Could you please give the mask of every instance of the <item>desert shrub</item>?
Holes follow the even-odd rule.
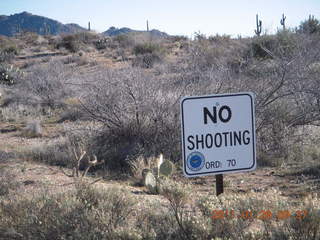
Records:
[[[12,159],[16,158],[15,157],[15,154],[12,152],[10,152],[0,151],[0,157],[1,161],[0,163],[4,163],[9,160]]]
[[[34,120],[32,121],[27,122],[26,126],[23,130],[22,128],[22,135],[26,137],[41,137],[42,135],[42,128],[39,120]]]
[[[198,44],[192,46],[190,53],[190,57],[189,64],[192,69],[197,69],[202,70],[202,71],[212,67],[215,67],[220,56],[221,58],[221,48],[216,48],[212,46],[202,43],[199,42]]]
[[[93,137],[97,134],[97,128],[99,127],[97,123],[87,123],[86,126],[80,127],[65,125],[64,128],[64,137],[61,137],[53,141],[33,145],[30,149],[25,150],[23,154],[24,158],[57,166],[61,166],[71,168],[76,167],[78,158],[74,155],[80,156],[85,150],[86,154],[80,163],[79,170],[84,170],[86,166],[89,157],[93,154],[95,154],[91,146],[91,142]]]
[[[118,44],[120,48],[130,48],[134,46],[134,41],[133,37],[129,34],[119,34],[121,35],[114,36],[112,39],[113,41],[117,43],[117,46]]]
[[[27,119],[25,118],[31,119],[35,119],[39,118],[39,115],[46,117],[50,117],[52,113],[49,109],[40,107],[40,106],[32,104],[31,105],[25,102],[24,103],[24,99],[14,93],[14,94],[9,96],[5,96],[2,102],[0,114],[0,118],[2,121],[9,122],[23,122]]]
[[[109,38],[101,38],[103,39],[98,39],[98,40],[94,42],[94,44],[97,50],[101,50],[105,49],[111,45],[111,39]]]
[[[62,38],[61,43],[58,43],[57,47],[58,49],[62,47],[63,47],[71,52],[76,52],[80,50],[80,42],[78,38],[74,35],[67,35],[63,37]]]
[[[71,121],[86,120],[90,119],[88,117],[83,110],[80,109],[80,107],[68,107],[60,114],[59,115],[59,120],[58,118],[57,122],[60,123],[67,121]]]
[[[16,180],[16,176],[8,170],[3,167],[0,167],[0,197],[4,196],[8,194],[9,194],[10,190],[12,190],[16,189],[19,185],[18,181]]]
[[[58,49],[62,47],[68,50],[73,53],[77,52],[85,45],[90,45],[95,43],[99,37],[98,35],[93,33],[87,32],[82,32],[78,33],[72,34],[62,36],[61,40],[56,41],[55,44]]]
[[[80,33],[75,33],[74,35],[77,40],[78,38],[80,42],[81,40],[81,42],[86,44],[90,44],[96,41],[99,37],[99,35],[93,32],[78,32]]]
[[[265,35],[258,38],[237,40],[231,39],[225,41],[218,39],[209,41],[205,38],[191,42],[188,53],[180,64],[174,67],[174,73],[179,73],[181,78],[178,82],[189,84],[185,94],[190,95],[196,95],[232,92],[251,91],[255,93],[256,118],[258,150],[258,157],[266,163],[273,165],[283,164],[294,158],[292,149],[299,145],[299,135],[296,128],[310,123],[317,125],[319,120],[319,111],[312,107],[320,99],[313,89],[319,88],[319,82],[313,80],[318,78],[319,73],[318,68],[319,56],[313,52],[318,46],[318,36],[301,35],[285,31],[272,36]]]
[[[134,67],[138,66],[144,68],[151,68],[153,67],[155,63],[161,62],[161,58],[158,54],[154,53],[149,53],[141,55],[136,56],[136,57],[133,61],[133,65]]]
[[[247,61],[246,44],[241,41],[236,41],[225,36],[221,36],[217,35],[208,39],[204,38],[200,40],[194,41],[190,44],[186,61],[187,65],[187,71],[191,73],[193,76],[202,75],[206,72],[214,71],[221,72],[221,71],[228,72],[229,75],[234,72],[239,73],[245,65]]]
[[[318,165],[312,164],[312,165],[295,171],[291,173],[290,174],[290,175],[294,175],[301,176],[301,175],[308,176],[312,178],[316,178],[316,179],[320,178],[320,165]]]
[[[34,145],[29,149],[24,151],[22,157],[26,159],[31,159],[31,160],[40,162],[56,166],[71,167],[72,163],[72,157],[73,157],[70,151],[69,150],[67,143],[65,139],[60,139],[60,140],[53,142],[45,143],[41,143]]]
[[[277,34],[273,35],[264,35],[259,37],[255,37],[251,40],[250,45],[250,54],[255,58],[259,60],[271,59],[276,58],[280,58],[283,60],[287,60],[292,59],[297,49],[297,42],[298,41],[296,34],[289,30],[281,31],[277,32]]]
[[[261,36],[253,38],[253,40],[251,44],[252,54],[254,58],[261,59],[271,58],[273,57],[269,54],[273,52],[274,52],[275,48],[276,48],[277,42],[275,37],[271,35],[265,35]]]
[[[0,210],[1,214],[0,223],[0,238],[7,239],[14,239],[18,238],[29,239],[88,239],[122,239],[117,237],[120,232],[128,231],[130,228],[127,224],[128,220],[131,216],[133,207],[135,203],[127,192],[116,188],[112,188],[104,190],[98,190],[83,183],[76,187],[76,192],[68,192],[54,196],[45,194],[30,199],[14,200],[4,202],[0,202]]]
[[[63,112],[62,110],[59,114],[59,118],[56,122],[61,123],[65,121],[72,121],[83,120],[87,120],[89,119],[85,112],[81,109],[81,107],[79,99],[75,97],[71,98],[64,99],[64,103]]]
[[[231,41],[231,39],[230,35],[221,35],[217,34],[214,36],[209,36],[208,39],[210,42],[221,43],[223,43],[228,42],[226,43],[231,43],[230,39]]]
[[[146,54],[151,54],[155,52],[160,51],[160,46],[157,44],[147,43],[143,43],[145,44],[138,44],[133,48],[133,52],[135,55]]]
[[[0,63],[3,62],[11,62],[11,61],[14,57],[14,56],[18,54],[18,48],[14,45],[8,45],[10,46],[6,46],[3,48],[2,49],[0,45]]]
[[[17,68],[12,65],[8,65],[3,63],[0,63],[0,84],[11,85],[13,85],[17,83],[22,77],[23,73]]]
[[[139,66],[145,68],[152,68],[153,64],[162,60],[164,52],[162,48],[159,44],[147,43],[141,43],[143,44],[138,44],[133,48],[133,52],[136,56],[136,57],[133,62],[133,66]]]
[[[318,197],[311,195],[308,197],[299,204],[300,209],[292,212],[291,217],[280,222],[275,223],[269,222],[265,224],[264,239],[319,239],[320,235],[319,227],[319,210],[316,209],[319,207]]]
[[[63,63],[66,64],[70,64],[74,63],[78,66],[80,66],[87,65],[88,63],[88,59],[84,56],[73,55],[71,56],[67,56],[67,57],[63,59]]]
[[[293,57],[296,52],[298,46],[297,41],[299,41],[298,37],[293,32],[289,30],[284,30],[286,31],[280,31],[276,34],[276,38],[277,42],[278,45],[274,51],[275,51],[275,53],[283,59],[289,59]]]
[[[72,74],[71,70],[65,66],[60,62],[55,61],[51,61],[44,64],[32,66],[29,69],[28,73],[24,77],[22,82],[21,80],[17,86],[17,91],[19,91],[19,95],[24,99],[26,104],[38,103],[43,106],[47,106],[51,108],[55,108],[63,105],[63,100],[71,95],[71,89],[65,84],[71,76]]]
[[[308,34],[319,34],[320,32],[320,24],[319,20],[314,17],[315,16],[310,15],[308,19],[303,21],[299,26],[297,29],[298,34],[299,33]]]
[[[192,194],[192,190],[191,186],[186,185],[169,180],[164,182],[162,194],[168,202],[164,207],[159,207],[159,203],[156,202],[140,215],[137,220],[137,228],[141,229],[142,234],[145,238],[154,239],[216,239],[253,239],[251,233],[245,230],[253,223],[250,219],[246,219],[226,217],[217,219],[213,217],[213,211],[217,209],[221,210],[230,209],[243,209],[247,207],[260,209],[263,206],[256,204],[250,207],[250,202],[246,201],[244,196],[242,202],[238,202],[237,196],[229,196],[225,198],[219,198],[212,196],[208,198],[203,196],[198,198]],[[243,203],[247,203],[245,206]]]
[[[138,155],[142,153],[146,156],[155,154],[156,156],[161,152],[174,162],[178,160],[179,149],[178,107],[177,103],[180,93],[177,87],[177,91],[174,90],[171,82],[167,79],[161,79],[153,77],[139,69],[126,68],[119,70],[114,70],[102,71],[91,76],[86,76],[86,79],[94,79],[88,87],[86,93],[83,97],[82,104],[83,110],[87,112],[90,118],[103,123],[104,127],[94,140],[93,149],[100,159],[105,159],[108,167],[120,170],[128,170],[129,166],[127,161],[128,157]]]

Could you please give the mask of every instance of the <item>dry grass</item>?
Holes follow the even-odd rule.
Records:
[[[137,203],[143,198],[134,195],[123,188],[104,187],[100,184],[96,186],[88,185],[84,182],[76,182],[75,189],[59,194],[45,193],[29,198],[17,198],[13,200],[6,198],[0,198],[0,209],[1,215],[0,222],[1,236],[7,239],[28,238],[33,237],[63,239],[67,236],[71,238],[89,239],[94,236],[100,239],[208,239],[216,238],[227,239],[277,239],[280,235],[284,239],[301,239],[301,233],[304,239],[318,239],[320,234],[318,229],[320,200],[315,194],[299,202],[292,202],[287,198],[281,197],[279,192],[272,190],[262,193],[238,194],[225,194],[221,196],[191,194],[192,186],[167,180],[163,188],[163,198],[155,199],[149,202],[144,199],[143,205]],[[279,213],[287,210],[292,214],[285,219],[279,219]],[[273,216],[265,214],[269,211]],[[265,198],[266,194],[273,197]],[[223,212],[223,215],[219,214],[219,210]]]

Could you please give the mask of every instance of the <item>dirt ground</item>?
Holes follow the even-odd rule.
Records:
[[[0,160],[0,167],[8,170],[16,176],[16,180],[20,183],[19,194],[30,193],[35,193],[42,189],[52,192],[62,192],[71,188],[74,182],[74,179],[65,175],[59,166],[51,166],[28,159],[22,158],[21,153],[34,145],[42,143],[46,143],[59,136],[59,132],[63,130],[59,124],[44,124],[43,129],[44,133],[42,137],[34,138],[29,138],[25,137],[20,133],[24,125],[4,124],[0,124],[0,147],[1,151],[6,153],[7,159]],[[319,180],[314,178],[303,175],[291,174],[288,171],[288,165],[285,168],[259,167],[254,171],[248,172],[224,175],[224,189],[225,193],[234,193],[265,192],[271,189],[277,189],[282,196],[290,198],[294,201],[320,189]],[[120,186],[127,189],[140,198],[161,198],[161,196],[153,195],[147,192],[145,188],[134,183],[129,179],[121,180],[113,178],[109,176],[103,176],[101,180],[96,184],[103,187]],[[174,174],[174,178],[181,182],[190,183],[198,194],[215,194],[215,176],[200,177],[188,179],[183,177],[182,173],[178,171]],[[90,176],[87,178],[92,178],[92,181],[102,176]],[[64,172],[71,172],[71,169],[64,169]],[[290,169],[295,169],[299,166],[291,166]]]

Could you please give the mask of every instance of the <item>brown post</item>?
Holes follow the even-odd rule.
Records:
[[[223,176],[222,174],[218,174],[217,176],[216,174],[216,194],[217,196],[223,193]]]

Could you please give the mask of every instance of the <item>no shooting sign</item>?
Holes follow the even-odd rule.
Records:
[[[255,133],[254,102],[254,98],[252,93],[236,93],[234,94],[225,94],[206,96],[186,97],[181,100],[182,145],[183,163],[183,169],[186,177],[191,177],[221,174],[254,170],[256,168]]]

